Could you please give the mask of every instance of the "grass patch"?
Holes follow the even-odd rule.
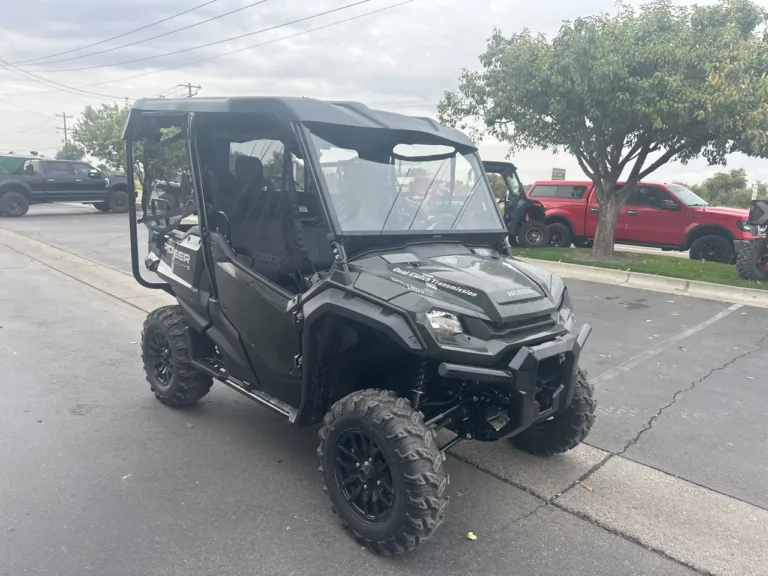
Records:
[[[653,255],[630,252],[618,252],[613,256],[602,259],[595,259],[591,249],[557,248],[526,249],[512,247],[512,254],[519,257],[576,264],[669,277],[720,284],[730,286],[768,290],[768,283],[746,280],[739,277],[735,266],[660,255]]]

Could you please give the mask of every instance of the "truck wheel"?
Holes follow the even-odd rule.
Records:
[[[25,195],[16,191],[7,191],[0,198],[0,212],[6,216],[11,217],[22,217],[28,212],[29,206],[29,201]]]
[[[554,454],[563,453],[576,447],[587,437],[595,420],[596,402],[593,398],[593,387],[587,380],[586,370],[577,369],[574,397],[569,407],[541,423],[535,424],[512,439],[515,446],[534,455],[549,456]]]
[[[94,203],[93,206],[95,208],[99,211],[102,212],[109,212],[110,208],[107,202],[100,202],[98,203]]]
[[[525,222],[521,225],[517,235],[519,245],[525,248],[534,248],[547,246],[549,243],[549,232],[548,228],[544,222],[537,220],[530,220]]]
[[[571,246],[571,239],[572,237],[570,229],[563,223],[556,222],[549,225],[548,228],[550,236],[550,245],[557,247],[567,248]]]
[[[151,388],[158,400],[168,406],[176,408],[193,405],[208,393],[213,383],[211,377],[195,369],[190,362],[191,357],[186,336],[188,326],[186,318],[178,305],[172,305],[159,308],[149,313],[144,323],[142,334],[142,355],[146,376]]]
[[[320,442],[318,453],[327,491],[343,525],[359,543],[374,553],[385,555],[400,554],[413,549],[431,536],[444,519],[448,498],[445,492],[450,480],[443,470],[443,456],[436,446],[434,435],[424,424],[423,415],[413,410],[408,402],[388,391],[370,389],[353,393],[335,403],[325,417],[319,434]]]
[[[706,235],[696,240],[692,245],[689,252],[689,259],[698,260],[728,264],[732,262],[734,254],[733,244],[725,238],[715,235]]]
[[[768,280],[768,247],[765,239],[750,242],[738,253],[736,265],[739,276],[744,279],[762,281]]]
[[[128,193],[122,190],[114,190],[107,201],[108,206],[110,211],[116,213],[126,213],[129,209],[128,203],[129,199]]]

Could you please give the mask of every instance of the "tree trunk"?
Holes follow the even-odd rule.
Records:
[[[598,257],[605,257],[613,255],[614,251],[614,245],[615,229],[618,217],[621,207],[621,203],[614,186],[610,187],[606,186],[603,194],[603,198],[600,198],[598,223],[593,248],[593,256]]]

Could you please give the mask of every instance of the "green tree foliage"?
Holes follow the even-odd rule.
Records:
[[[745,169],[735,169],[728,172],[719,172],[697,185],[685,185],[714,206],[720,206],[746,208],[750,206],[753,192],[761,199],[768,197],[768,186],[763,182],[757,181],[754,185],[749,184]]]
[[[497,174],[488,174],[491,184],[494,195],[497,200],[505,198],[507,193],[507,184],[501,176]]]
[[[87,106],[78,120],[72,132],[73,142],[91,156],[97,159],[114,171],[125,171],[125,145],[122,139],[122,131],[130,109],[127,105],[123,106],[116,104],[103,104],[99,107]]]
[[[77,145],[69,142],[56,152],[55,158],[61,160],[67,160],[82,161],[84,158],[86,153],[82,148]]]
[[[89,155],[100,161],[111,170],[121,172],[126,170],[125,143],[122,139],[122,132],[130,110],[130,105],[103,104],[99,107],[87,106],[73,129],[73,142]],[[149,179],[179,181],[181,174],[189,165],[186,140],[182,138],[167,146],[162,146],[152,151],[150,166],[144,166],[143,144],[136,141],[133,152],[134,160],[134,171],[139,181],[144,182],[146,173],[149,167]],[[175,136],[180,130],[172,128],[162,130],[162,140]]]
[[[637,182],[670,161],[686,162],[701,155],[711,164],[723,163],[726,155],[738,148],[736,140],[748,138],[753,148],[768,138],[768,87],[766,45],[761,35],[766,21],[766,12],[750,0],[722,0],[711,6],[675,6],[668,0],[654,0],[638,12],[625,8],[616,15],[603,14],[565,23],[552,41],[526,31],[506,37],[497,29],[480,58],[482,71],[463,71],[457,92],[447,93],[438,108],[441,120],[470,131],[475,139],[487,134],[509,144],[512,151],[533,148],[567,152],[575,156],[584,172],[595,184],[601,207],[594,251],[598,257],[612,253],[616,219],[620,209]],[[617,184],[623,174],[627,184],[621,187]]]

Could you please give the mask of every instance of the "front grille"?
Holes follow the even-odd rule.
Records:
[[[548,328],[556,324],[556,313],[550,313],[533,317],[501,323],[488,322],[484,322],[493,337],[498,338],[503,338],[525,332],[544,329]]]

